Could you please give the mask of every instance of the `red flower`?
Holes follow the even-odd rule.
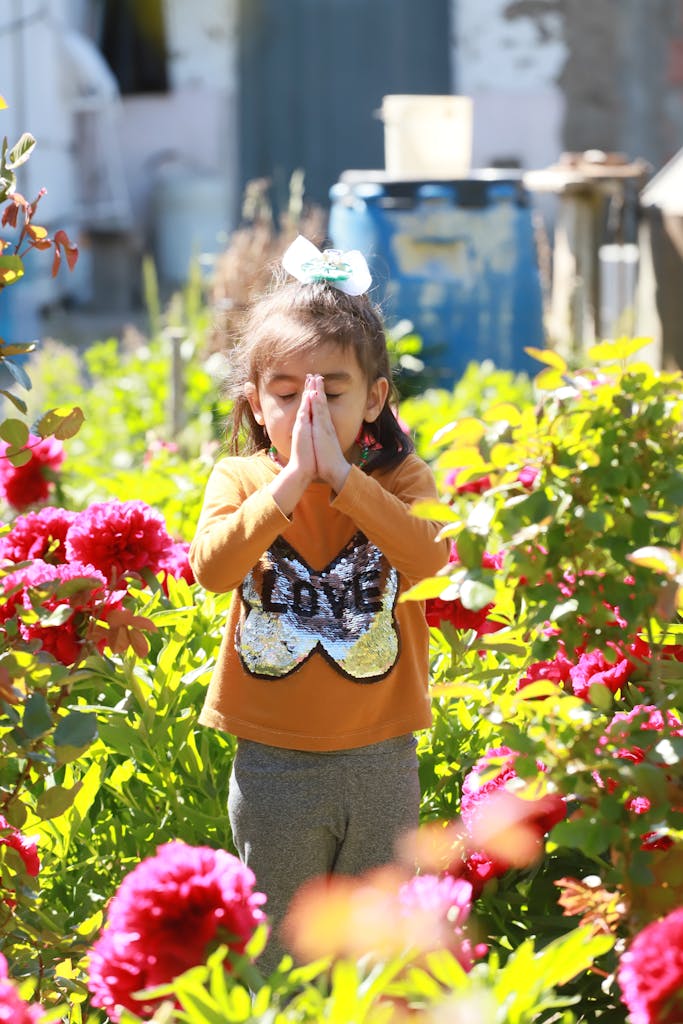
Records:
[[[143,861],[125,877],[109,905],[107,926],[90,952],[89,988],[93,995],[93,1005],[105,1009],[111,1021],[119,1021],[122,1006],[140,1015],[152,1015],[156,1003],[135,1000],[133,993],[150,986],[167,983],[192,966],[204,963],[214,944],[223,943],[241,953],[257,925],[266,918],[261,908],[266,896],[253,891],[254,874],[230,853],[205,847],[192,847],[178,840],[157,847],[156,855]]]
[[[480,609],[472,610],[465,607],[459,598],[452,600],[444,600],[440,598],[431,598],[426,601],[425,611],[428,624],[438,629],[442,621],[448,621],[458,630],[474,630],[478,636],[493,633],[505,627],[503,623],[489,620],[488,616],[494,606],[491,602]],[[482,568],[500,569],[502,565],[504,556],[502,552],[494,554],[484,552],[482,558]],[[458,563],[457,548],[453,543],[448,562]]]
[[[504,874],[509,866],[498,861],[483,851],[473,850],[467,854],[464,863],[464,868],[462,875],[472,886],[472,898],[474,899],[478,897],[489,880]]]
[[[44,1008],[37,1004],[30,1006],[21,998],[17,989],[14,984],[9,978],[7,960],[0,952],[0,1024],[38,1024],[45,1014]]]
[[[679,1024],[683,1019],[683,907],[674,910],[666,916],[647,925],[634,939],[621,957],[617,972],[617,978],[622,991],[622,999],[628,1008],[630,1024]]]
[[[0,832],[8,831],[9,835],[0,835],[0,844],[15,849],[23,861],[27,873],[33,877],[37,876],[40,870],[40,861],[37,851],[37,839],[26,837],[21,831],[10,824],[4,816],[0,815]],[[0,1023],[3,1019],[0,1009]]]
[[[479,494],[484,492],[490,488],[492,483],[490,476],[486,475],[476,478],[472,478],[463,483],[458,485],[457,481],[459,477],[463,472],[463,467],[459,467],[449,471],[446,475],[444,482],[446,486],[454,488],[457,494],[472,493]]]
[[[77,515],[68,531],[66,539],[66,550],[69,561],[79,561],[93,566],[103,572],[108,579],[114,578],[126,572],[147,569],[154,573],[158,572],[174,543],[167,531],[163,517],[144,502],[135,500],[125,501],[111,500],[92,504]]]
[[[47,499],[52,482],[51,476],[60,466],[64,458],[63,444],[53,437],[40,438],[31,434],[23,450],[31,450],[31,459],[24,465],[15,467],[5,455],[10,445],[0,440],[0,494],[8,504],[18,509],[22,509]]]
[[[119,606],[121,594],[107,592],[105,576],[90,566],[76,564],[52,565],[37,559],[30,564],[18,569],[4,577],[1,582],[5,597],[0,607],[0,633],[8,634],[2,625],[17,616],[19,637],[26,643],[38,641],[43,649],[65,665],[72,665],[80,656],[87,623],[93,616],[106,617],[107,609]],[[46,624],[40,616],[36,621],[32,615],[22,618],[22,611],[32,612],[35,607],[46,616],[60,608],[63,612],[53,624]]]
[[[527,669],[525,675],[520,678],[516,688],[520,690],[531,683],[541,680],[547,680],[557,683],[566,683],[569,679],[573,664],[567,656],[564,646],[560,640],[555,658],[541,661],[531,664]]]
[[[40,559],[54,563],[66,562],[65,540],[67,532],[77,513],[60,508],[48,506],[38,510],[16,518],[9,533],[0,538],[0,560],[5,559],[14,563],[36,559]]]

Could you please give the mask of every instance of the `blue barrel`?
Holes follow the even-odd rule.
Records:
[[[457,181],[439,182],[399,181],[371,172],[345,172],[331,190],[329,233],[334,248],[361,250],[367,257],[376,287],[372,294],[383,308],[388,325],[404,319],[411,321],[424,343],[423,359],[432,367],[441,369],[444,381],[458,379],[470,361],[492,360],[497,368],[533,372],[539,367],[524,353],[525,346],[544,347],[541,288],[529,197],[520,179],[492,171]]]

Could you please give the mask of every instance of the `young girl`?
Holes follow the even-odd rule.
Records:
[[[421,602],[398,602],[403,591],[420,579],[435,574],[448,561],[449,541],[436,539],[440,525],[411,514],[413,502],[437,497],[432,475],[401,428],[390,406],[391,374],[381,319],[365,293],[371,280],[361,253],[321,252],[299,236],[282,260],[292,277],[253,305],[240,344],[230,352],[233,413],[232,455],[218,462],[209,479],[190,559],[197,580],[211,592],[234,591],[222,646],[199,721],[235,735],[239,740],[230,782],[229,813],[236,848],[267,896],[272,935],[261,962],[273,968],[282,954],[277,931],[293,894],[307,878],[332,872],[357,874],[393,859],[397,837],[418,825],[419,789],[413,732],[431,725],[428,692],[428,630]]]

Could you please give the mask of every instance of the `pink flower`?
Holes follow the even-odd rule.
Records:
[[[88,621],[94,616],[106,618],[107,609],[120,606],[120,595],[107,592],[105,577],[92,567],[78,564],[52,565],[37,559],[31,563],[8,574],[0,582],[6,600],[0,604],[0,635],[10,636],[6,624],[16,616],[18,620],[18,635],[25,644],[38,641],[42,649],[64,664],[71,665],[80,657]],[[51,624],[45,623],[40,615],[36,621],[32,614],[22,618],[22,612],[33,612],[35,607],[45,617],[60,608],[62,614]]]
[[[621,957],[617,972],[617,978],[622,991],[622,1000],[628,1008],[630,1024],[679,1024],[683,1019],[683,907],[679,907],[666,916],[647,925],[632,941]]]
[[[487,951],[486,945],[473,945],[464,932],[464,927],[471,911],[472,887],[469,881],[446,874],[440,877],[429,874],[415,876],[400,887],[398,897],[401,914],[410,921],[409,931],[412,943],[422,951],[449,949],[467,972],[471,971],[476,958],[483,956]]]
[[[0,833],[8,831],[9,835],[0,835],[0,844],[16,850],[23,862],[26,872],[33,877],[37,876],[40,870],[40,861],[37,851],[37,842],[35,838],[25,836],[21,831],[10,824],[3,815],[0,815]],[[2,1016],[0,1011],[0,1023],[2,1020]]]
[[[613,664],[609,661],[602,650],[594,650],[580,655],[578,663],[569,670],[569,677],[574,694],[584,700],[588,700],[590,696],[590,687],[594,685],[603,685],[613,694],[622,689],[624,684],[634,672],[635,668],[634,664],[626,658],[618,658]]]
[[[47,499],[52,483],[51,477],[64,460],[64,452],[62,442],[53,437],[40,438],[30,433],[27,445],[21,450],[31,450],[31,459],[24,465],[15,467],[5,455],[10,445],[0,440],[0,495],[13,507],[20,509]]]
[[[683,726],[676,714],[669,710],[663,712],[654,705],[636,705],[631,711],[615,713],[600,740],[596,753],[611,752],[614,757],[640,764],[660,739],[649,737],[647,744],[640,745],[632,743],[637,729],[648,732],[665,733],[674,736],[683,736]]]
[[[142,1016],[153,1013],[155,1003],[136,1000],[132,994],[144,988],[168,982],[192,966],[203,964],[214,945],[222,943],[241,953],[257,925],[266,919],[261,907],[266,897],[254,891],[254,874],[230,853],[205,847],[192,847],[178,840],[158,847],[155,855],[144,860],[125,877],[109,904],[107,925],[90,952],[89,988],[93,995],[93,1005],[103,1008],[114,1022],[119,1020],[122,1006]]]
[[[168,554],[174,543],[167,531],[163,517],[144,502],[136,500],[124,501],[111,500],[92,504],[77,515],[70,527],[66,539],[66,550],[69,561],[79,561],[99,569],[109,580],[129,571],[137,572],[146,568],[155,573],[159,570],[161,562]]]
[[[0,1024],[38,1024],[46,1012],[43,1007],[37,1004],[31,1006],[23,1000],[14,984],[9,978],[7,959],[0,952]]]
[[[65,540],[67,532],[77,513],[58,507],[47,506],[37,511],[18,516],[14,521],[10,532],[0,538],[0,560],[5,559],[14,563],[36,559],[57,563],[66,562]]]

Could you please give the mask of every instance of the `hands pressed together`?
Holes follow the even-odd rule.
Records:
[[[351,467],[342,449],[331,417],[322,376],[310,374],[306,379],[292,434],[292,444],[289,460],[272,483],[270,489],[284,513],[289,516],[310,483],[315,480],[328,483],[337,493],[344,484]]]

